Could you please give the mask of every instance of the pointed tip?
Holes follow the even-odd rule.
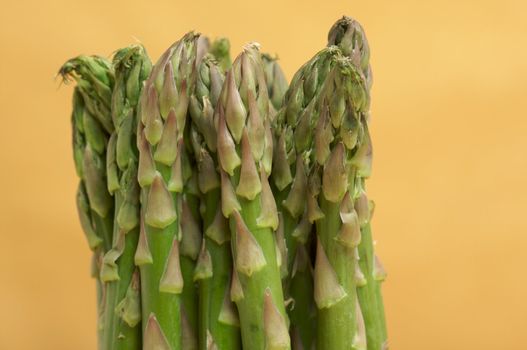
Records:
[[[270,119],[265,119],[264,124],[264,132],[265,130],[264,139],[264,149],[260,164],[264,168],[266,173],[269,175],[271,174],[273,165],[274,145],[273,136],[273,132]]]
[[[302,244],[306,244],[312,231],[312,225],[309,220],[308,217],[307,210],[302,216],[301,220],[298,223],[291,234],[291,236],[295,238],[298,242]]]
[[[317,237],[317,247],[314,276],[314,299],[319,309],[325,308],[329,308],[341,301],[348,295],[338,280],[338,277],[329,260],[319,239]]]
[[[168,166],[171,166],[175,160],[178,152],[177,140],[178,130],[175,112],[173,109],[170,109],[158,144],[155,151],[154,155],[154,159],[159,162]]]
[[[193,281],[196,281],[206,279],[212,277],[213,273],[212,259],[210,253],[206,247],[206,243],[205,238],[202,242],[202,246],[200,252],[196,265],[194,269]]]
[[[231,275],[230,290],[230,298],[232,302],[237,302],[243,299],[244,298],[244,294],[243,290],[236,268],[233,267]]]
[[[179,244],[177,237],[174,237],[172,245],[164,270],[163,274],[160,281],[159,290],[161,292],[175,294],[180,294],[182,291],[184,282],[183,279],[180,265]]]
[[[233,215],[235,219],[236,233],[236,239],[235,262],[236,268],[240,273],[244,273],[245,275],[250,276],[255,272],[260,271],[267,263],[262,248],[247,227],[243,219],[238,211],[234,211]]]
[[[359,197],[356,199],[355,204],[355,209],[357,213],[359,222],[361,226],[362,227],[366,225],[370,220],[370,208],[368,199],[366,193],[362,190],[360,193]]]
[[[285,237],[284,228],[283,217],[280,212],[278,219],[279,223],[276,229],[275,238],[276,245],[277,251],[277,261],[280,257],[280,265],[279,263],[281,278],[284,279],[289,274],[288,267],[288,251]]]
[[[358,260],[355,264],[355,267],[354,280],[357,287],[362,287],[366,285],[367,284],[367,280],[358,262]]]
[[[181,235],[181,244],[180,251],[183,256],[187,256],[195,261],[199,256],[202,239],[201,229],[200,225],[194,216],[188,203],[186,196],[182,198],[180,207],[181,207],[180,229]]]
[[[240,176],[236,192],[240,196],[249,200],[253,200],[261,191],[261,184],[252,153],[247,131],[244,127],[241,140],[242,154]]]
[[[234,170],[241,164],[241,160],[237,153],[235,144],[233,139],[227,128],[225,117],[223,111],[219,108],[219,114],[217,138],[217,153],[219,158],[219,162],[223,170],[232,176],[234,174]]]
[[[279,223],[278,212],[275,199],[272,190],[268,181],[268,177],[265,169],[261,166],[260,171],[261,194],[260,201],[261,212],[256,221],[258,227],[270,227],[273,231],[277,229]]]
[[[326,106],[324,106],[321,112],[315,128],[314,143],[314,148],[315,156],[316,160],[319,165],[324,165],[331,153],[330,145],[334,138],[331,124],[329,120],[328,113]]]
[[[138,134],[139,161],[138,168],[138,181],[141,187],[145,187],[150,185],[154,179],[156,170],[155,169],[154,159],[153,158],[151,148],[147,141],[143,131]]]
[[[218,206],[215,216],[212,223],[208,226],[204,234],[211,239],[219,245],[221,245],[230,239],[230,232],[226,218],[224,217],[220,206]]]
[[[220,182],[219,175],[217,171],[215,166],[214,161],[208,151],[203,147],[202,148],[198,157],[198,183],[200,191],[205,194],[214,189],[220,187]]]
[[[253,91],[249,91],[248,95],[249,113],[247,127],[249,136],[249,140],[251,144],[251,148],[255,161],[258,162],[262,157],[264,153],[265,141],[265,131],[264,127],[263,120],[260,115],[255,97]]]
[[[312,223],[325,217],[324,213],[323,213],[318,204],[318,200],[317,196],[313,193],[312,194],[311,185],[307,195],[307,214],[309,222]]]
[[[206,350],[218,350],[217,344],[216,343],[213,337],[211,332],[207,328],[206,341]]]
[[[229,288],[226,288],[222,305],[218,318],[218,321],[224,324],[236,327],[240,327],[240,322],[237,310],[229,295]]]
[[[387,273],[382,263],[377,255],[375,255],[374,262],[373,272],[373,276],[376,281],[383,281],[387,278]]]
[[[184,184],[183,171],[182,156],[184,144],[184,140],[180,138],[177,143],[177,153],[174,162],[172,163],[171,172],[170,178],[167,186],[170,192],[182,193]]]
[[[146,235],[146,230],[143,218],[141,216],[140,225],[140,230],[138,243],[135,254],[134,259],[135,265],[139,266],[147,264],[153,264],[153,258],[149,248],[148,241]]]
[[[306,248],[303,244],[298,246],[296,254],[294,259],[293,266],[292,277],[294,277],[295,276],[297,272],[303,272],[307,270],[309,268],[311,268],[310,264],[311,264],[308,252],[307,253]]]
[[[328,160],[324,166],[322,183],[322,187],[325,198],[329,201],[336,203],[341,201],[348,187],[348,174],[345,163],[345,149],[343,143],[339,141],[336,145],[329,156]]]
[[[177,88],[175,84],[173,66],[171,61],[168,61],[164,68],[164,79],[162,88],[160,93],[159,100],[160,112],[163,119],[167,119],[170,110],[172,110],[177,105],[178,101],[178,93]]]
[[[358,246],[361,240],[361,234],[359,220],[357,213],[356,213],[351,195],[349,191],[347,191],[340,205],[340,216],[342,224],[338,233],[337,237],[334,238],[344,246],[352,248]]]
[[[153,313],[149,317],[145,329],[144,333],[143,346],[143,350],[172,350],[165,335],[157,319]]]
[[[178,128],[178,137],[183,137],[183,135],[185,128],[188,110],[189,103],[190,99],[188,95],[187,88],[188,83],[186,78],[182,80],[182,81],[179,93],[178,101],[175,107],[175,114],[177,122]]]
[[[239,92],[233,78],[231,73],[226,81],[227,87],[227,94],[225,104],[225,117],[227,125],[236,143],[239,143],[242,136],[242,132],[244,128],[247,116],[247,112]]]
[[[290,339],[288,329],[285,319],[276,306],[273,300],[270,289],[266,288],[264,295],[264,303],[263,307],[264,317],[264,322],[265,348],[268,350],[286,350],[290,349]]]
[[[129,327],[133,328],[139,324],[141,320],[141,305],[139,291],[140,288],[139,283],[139,272],[136,268],[132,275],[131,281],[128,287],[124,298],[120,301],[116,307],[115,312]]]
[[[276,186],[280,191],[284,190],[293,180],[288,160],[287,152],[286,148],[285,131],[280,134],[277,145],[274,148],[274,159],[272,173],[273,179]]]
[[[241,210],[241,206],[234,191],[230,178],[227,175],[223,170],[220,170],[221,180],[221,206],[223,215],[228,219],[233,212]]]
[[[162,133],[163,129],[163,122],[159,111],[157,91],[153,85],[148,88],[146,102],[142,109],[142,116],[143,122],[145,126],[144,130],[145,136],[148,141],[151,145],[156,145],[161,138]]]
[[[173,223],[177,218],[177,214],[175,208],[173,199],[160,173],[156,171],[156,174],[151,185],[148,195],[145,212],[145,223],[151,227],[164,228]]]
[[[292,186],[288,196],[284,202],[283,205],[294,218],[297,218],[304,213],[304,209],[306,205],[306,197],[307,181],[307,177],[304,166],[304,162],[302,158],[298,156],[296,163],[296,171]]]

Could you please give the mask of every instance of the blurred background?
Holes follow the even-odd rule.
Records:
[[[62,62],[78,53],[110,56],[114,50],[139,40],[144,43],[154,61],[174,41],[193,28],[213,37],[228,36],[234,56],[247,41],[259,40],[264,51],[278,55],[289,80],[298,67],[325,45],[327,32],[333,22],[346,13],[363,23],[370,43],[374,78],[371,128],[374,142],[374,173],[367,188],[377,204],[374,225],[377,248],[390,276],[383,285],[391,350],[444,349],[526,349],[527,307],[527,3],[523,0],[360,1],[314,0],[129,1],[24,0],[3,2],[0,17],[0,182],[3,188],[0,197],[0,349],[96,349],[95,286],[89,275],[90,253],[78,223],[74,200],[77,178],[74,171],[70,141],[71,86],[61,86],[55,75]]]

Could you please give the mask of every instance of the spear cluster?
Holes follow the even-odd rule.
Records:
[[[72,117],[74,162],[79,180],[77,204],[81,225],[93,254],[93,277],[97,280],[98,340],[99,349],[194,350],[237,350],[329,349],[388,350],[380,284],[386,275],[374,249],[370,223],[374,205],[366,196],[365,181],[370,175],[372,149],[369,122],[371,76],[369,49],[362,27],[354,20],[344,16],[330,30],[327,45],[296,72],[289,86],[276,58],[261,52],[258,43],[248,43],[234,60],[229,57],[230,43],[224,38],[211,42],[204,36],[191,31],[176,42],[152,65],[143,46],[133,45],[116,51],[112,62],[97,56],[80,56],[66,62],[59,72],[66,82],[75,80]]]

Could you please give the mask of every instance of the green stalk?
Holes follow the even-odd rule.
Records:
[[[140,294],[139,278],[134,263],[134,257],[139,235],[139,228],[134,228],[125,233],[120,233],[116,223],[114,235],[118,237],[124,235],[105,256],[101,273],[101,279],[106,282],[105,308],[106,310],[104,324],[106,331],[104,344],[106,349],[140,349],[142,345],[140,323],[141,319],[140,312]],[[121,193],[115,193],[116,207],[121,207],[123,202]],[[112,261],[120,254],[116,261]]]
[[[339,244],[336,237],[341,225],[339,214],[339,203],[333,203],[321,198],[321,208],[326,216],[317,222],[317,231],[319,242],[317,246],[317,264],[324,259],[327,260],[320,263],[321,274],[327,274],[332,273],[321,269],[329,268],[327,261],[333,267],[339,284],[335,289],[339,291],[331,295],[332,298],[322,299],[324,307],[320,308],[318,314],[318,328],[317,349],[354,349],[354,331],[356,327],[355,308],[356,298],[354,277],[355,261],[352,250]],[[325,254],[325,258],[318,255]],[[323,248],[324,252],[319,249]],[[321,286],[317,288],[325,288]]]
[[[100,294],[97,306],[98,310],[98,333],[98,349],[106,349],[106,338],[108,331],[105,326],[108,315],[106,304],[107,296],[108,284],[103,281],[100,275],[104,254],[111,249],[111,239],[113,232],[113,215],[103,218],[94,212],[92,212],[95,232],[99,233],[105,238],[103,244],[97,248],[95,252],[97,261],[95,262],[96,267],[92,273],[93,278],[95,278],[97,282],[97,287]]]
[[[386,349],[387,343],[386,328],[384,318],[384,309],[381,292],[380,281],[375,279],[375,260],[371,233],[370,222],[361,229],[362,240],[359,246],[359,254],[361,258],[359,262],[361,269],[365,274],[365,285],[357,290],[358,295],[361,306],[367,333],[367,337],[368,349]]]
[[[168,182],[171,176],[170,169],[163,165],[157,164],[158,172],[151,185],[143,186],[141,198],[142,207],[140,236],[135,257],[135,263],[139,266],[141,275],[141,296],[143,336],[143,348],[177,349],[181,349],[181,331],[180,296],[183,286],[183,282],[179,265],[178,223],[177,219],[175,198],[164,187],[164,182]],[[156,225],[161,227],[155,227],[147,223],[146,215],[149,205],[153,216],[157,211],[158,219]],[[155,216],[149,220],[157,219]]]
[[[231,231],[231,242],[235,267],[231,289],[231,299],[236,302],[239,310],[243,348],[252,349],[290,349],[290,345],[279,266],[279,257],[276,253],[279,249],[273,232],[278,226],[278,214],[275,201],[268,180],[272,165],[272,138],[269,115],[269,101],[261,57],[256,45],[250,44],[244,48],[244,52],[236,59],[227,75],[222,92],[221,101],[217,109],[218,155],[221,169],[222,209],[224,216],[229,218]]]
[[[117,316],[114,310],[117,304],[117,296],[119,284],[116,280],[118,277],[111,278],[106,264],[104,263],[105,257],[107,259],[109,252],[111,256],[115,251],[114,247],[116,243],[114,238],[113,247],[107,252],[103,258],[103,263],[100,274],[101,275],[101,279],[105,284],[105,303],[104,308],[105,308],[103,324],[105,331],[103,342],[103,349],[113,349],[113,341],[115,337],[116,323]],[[119,208],[122,201],[119,194],[114,194],[115,202],[115,206]],[[112,237],[119,237],[120,234],[117,225],[113,225],[113,230]]]
[[[184,349],[194,350],[198,348],[198,313],[199,306],[198,287],[195,281],[195,275],[196,263],[199,255],[202,232],[200,221],[199,208],[200,202],[195,189],[195,172],[192,178],[185,183],[183,190],[184,198],[179,211],[181,214],[181,228],[183,236],[180,250],[181,254],[180,258],[181,268],[184,284],[181,297],[182,299],[182,326],[186,331],[187,336],[183,339]],[[192,170],[196,166],[192,163]]]
[[[105,317],[103,312],[104,308],[103,300],[104,288],[103,284],[99,278],[102,256],[102,250],[94,251],[92,257],[91,277],[96,280],[96,297],[97,319],[97,325],[96,329],[97,333],[97,349],[102,349],[103,339],[104,334],[102,324],[102,317]]]
[[[191,262],[184,259],[195,260],[200,249],[201,235],[199,225],[196,221],[195,206],[190,197],[197,192],[189,189],[192,176],[192,162],[188,154],[186,136],[189,130],[186,126],[189,98],[195,79],[193,67],[200,61],[207,49],[206,38],[190,32],[169,48],[155,64],[141,96],[141,121],[138,126],[139,169],[138,178],[142,191],[142,222],[144,230],[140,237],[135,259],[141,270],[143,329],[143,348],[177,349],[194,349],[197,343],[196,332],[192,324],[197,322],[197,308],[192,290],[193,282],[189,275]],[[181,307],[182,300],[187,302]]]
[[[191,95],[190,110],[192,121],[190,128],[190,138],[197,169],[199,190],[202,196],[202,203],[203,239],[200,253],[194,274],[194,280],[199,283],[199,349],[205,350],[213,348],[220,349],[237,349],[241,347],[238,316],[236,308],[230,299],[228,291],[232,268],[232,260],[229,242],[230,238],[227,220],[221,215],[220,200],[220,184],[216,151],[216,129],[214,123],[213,110],[218,101],[224,78],[223,73],[212,56],[206,55],[197,67],[197,76],[196,87]],[[230,62],[230,56],[223,60]]]
[[[294,349],[310,349],[315,346],[316,326],[316,308],[313,296],[313,275],[311,257],[309,256],[310,246],[314,243],[313,225],[321,216],[320,209],[308,204],[316,202],[317,188],[317,176],[308,177],[311,131],[313,122],[300,124],[298,120],[305,120],[306,116],[311,117],[316,91],[321,89],[317,82],[319,72],[325,63],[321,62],[309,62],[294,77],[285,95],[283,106],[279,111],[274,122],[275,143],[274,148],[273,185],[282,219],[281,224],[287,247],[287,268],[283,273],[285,295],[293,301],[288,313],[292,321],[291,335]]]
[[[353,206],[353,199],[356,192],[357,177],[363,170],[364,162],[361,151],[367,139],[364,135],[368,93],[365,79],[350,61],[336,56],[336,61],[325,80],[315,135],[315,161],[321,168],[322,190],[318,201],[324,217],[317,222],[317,256],[315,266],[315,300],[319,308],[317,343],[320,349],[346,348],[365,349],[366,345],[362,315],[356,297],[358,263],[357,259],[356,248],[360,240],[360,230],[356,212]]]
[[[280,226],[277,232],[281,232],[278,236],[284,238],[286,245],[286,251],[282,255],[287,264],[283,264],[281,270],[285,297],[291,300],[291,307],[287,309],[291,322],[290,332],[293,349],[311,349],[315,346],[316,324],[316,308],[313,296],[313,272],[309,254],[312,237],[312,225],[290,207],[291,201],[287,201],[293,187],[289,184],[280,191],[277,186],[284,186],[284,178],[289,178],[289,182],[293,180],[296,171],[294,150],[289,149],[289,154],[283,152],[287,148],[279,130],[283,130],[284,125],[277,125],[275,131],[277,135],[277,148],[275,148],[275,165],[279,159],[284,159],[281,165],[273,168],[274,184],[274,191],[280,214]],[[298,193],[298,181],[295,185],[295,192]],[[288,176],[284,176],[283,169],[287,169]],[[303,187],[302,192],[306,191]]]
[[[300,245],[299,249],[295,256],[294,269],[289,284],[289,292],[293,299],[293,305],[288,313],[291,321],[291,336],[293,345],[293,349],[312,349],[315,345],[317,326],[316,318],[317,314],[316,307],[314,302],[313,285],[314,285],[312,268],[308,252],[304,245]]]
[[[112,245],[111,241],[113,233],[113,215],[109,215],[105,217],[102,217],[96,213],[92,211],[93,225],[95,232],[100,233],[103,238],[102,249],[101,251],[104,252],[110,250]]]
[[[241,349],[239,322],[237,311],[230,300],[229,290],[232,267],[231,247],[228,243],[228,232],[224,232],[227,224],[215,222],[219,208],[220,196],[220,189],[216,188],[205,193],[205,206],[206,210],[203,219],[204,227],[214,227],[219,235],[205,237],[205,248],[210,257],[212,272],[208,277],[200,279],[200,350],[208,350],[213,343],[218,350]]]

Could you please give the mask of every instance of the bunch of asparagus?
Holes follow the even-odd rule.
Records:
[[[370,223],[375,205],[366,196],[365,183],[371,172],[371,140],[368,127],[371,79],[368,45],[362,27],[354,20],[344,16],[330,29],[328,44],[296,72],[289,87],[276,58],[260,52],[258,43],[247,44],[233,62],[229,56],[230,44],[225,38],[211,42],[205,36],[191,32],[172,45],[153,67],[143,46],[136,44],[117,51],[111,62],[99,56],[79,56],[66,62],[59,71],[65,81],[75,80],[72,119],[74,160],[79,180],[77,203],[80,221],[93,255],[92,272],[97,282],[98,338],[99,349],[145,349],[149,350],[208,349],[336,349],[377,350],[388,349],[380,285],[386,274],[374,251]]]

